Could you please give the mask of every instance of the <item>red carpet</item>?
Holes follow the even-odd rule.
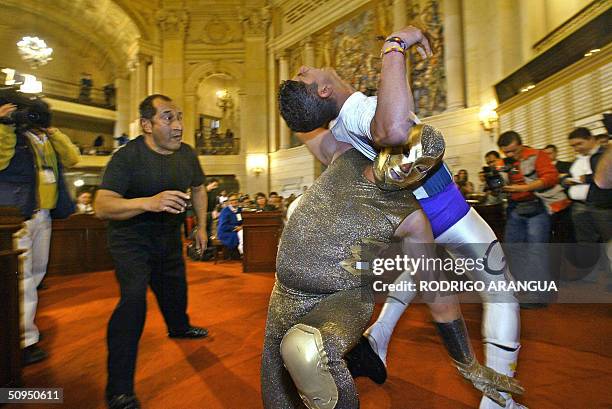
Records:
[[[229,262],[215,265],[211,263],[192,263],[188,265],[189,293],[189,311],[192,323],[209,327],[211,336],[204,340],[169,340],[153,294],[149,296],[149,312],[140,345],[136,384],[136,391],[145,409],[240,409],[261,408],[259,377],[260,357],[268,298],[274,279],[273,274],[243,274],[239,263]],[[612,408],[612,311],[609,305],[554,305],[544,310],[522,312],[523,344],[518,376],[528,391],[521,401],[532,409],[563,408],[581,409]],[[108,319],[118,299],[118,287],[111,271],[71,276],[51,276],[46,279],[49,288],[40,292],[38,324],[45,336],[40,345],[51,354],[46,361],[24,368],[24,380],[27,387],[64,387],[64,408],[104,408],[103,397],[106,353],[105,334]],[[362,378],[357,381],[363,409],[450,409],[477,408],[479,394],[460,377],[451,365],[423,306],[415,305],[408,310],[396,331],[389,353],[389,380],[382,387]],[[474,344],[480,354],[480,305],[464,305],[463,309]],[[49,405],[6,405],[15,409],[57,407]]]

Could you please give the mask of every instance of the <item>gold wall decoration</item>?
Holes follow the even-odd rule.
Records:
[[[409,9],[409,21],[417,19],[424,23],[432,39],[433,56],[426,60],[422,59],[416,50],[411,50],[409,54],[410,76],[410,83],[415,99],[415,113],[421,117],[426,117],[442,113],[446,108],[446,79],[444,63],[444,48],[443,25],[440,9],[440,2],[436,0],[430,0],[422,7],[415,1]]]
[[[316,66],[332,66],[343,79],[347,81],[357,90],[369,95],[376,95],[379,81],[381,68],[380,49],[383,44],[379,37],[391,34],[392,16],[390,12],[392,4],[391,0],[383,0],[378,2],[373,2],[369,7],[346,21],[341,22],[314,36],[316,47]],[[434,55],[424,62],[417,52],[411,50],[408,55],[409,79],[415,98],[416,111],[419,116],[425,117],[442,113],[446,108],[446,79],[444,65],[444,48],[443,27],[439,0],[430,0],[421,7],[418,1],[409,2],[407,9],[408,21],[418,19],[425,24],[432,38]],[[290,52],[290,71],[293,76],[301,63],[301,50],[297,49]]]
[[[190,30],[188,42],[193,43],[197,43],[211,45],[222,45],[242,41],[242,29],[240,23],[234,19],[230,20],[224,16],[216,15],[212,15],[203,20],[193,24],[194,28]]]

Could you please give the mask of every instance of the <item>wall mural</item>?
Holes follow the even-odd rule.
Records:
[[[431,0],[420,10],[418,4],[413,4],[409,11],[408,21],[418,18],[425,24],[432,38],[432,43],[433,56],[426,60],[422,59],[417,51],[411,51],[409,56],[410,72],[410,82],[415,99],[416,113],[421,117],[426,117],[442,113],[446,108],[446,80],[444,62],[444,48],[443,25],[439,1]]]
[[[381,61],[379,53],[382,43],[379,37],[387,35],[391,32],[392,18],[390,14],[393,3],[389,0],[378,1],[374,6],[339,24],[315,36],[316,66],[333,66],[342,78],[346,80],[356,89],[368,95],[376,95],[380,74]],[[408,22],[419,17],[432,35],[434,56],[424,62],[417,52],[410,52],[408,58],[411,86],[415,96],[416,112],[421,118],[442,113],[446,107],[446,80],[444,66],[443,26],[441,17],[439,0],[430,0],[421,8],[417,1],[410,3],[408,9]],[[290,69],[293,76],[302,60],[301,55],[292,50],[290,61]]]

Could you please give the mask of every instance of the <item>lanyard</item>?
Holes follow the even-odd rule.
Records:
[[[36,151],[38,155],[37,155],[39,159],[42,164],[42,168],[53,168],[52,164],[47,158],[44,151],[45,144],[48,140],[46,133],[40,136],[35,133],[30,131],[26,131],[25,133],[31,141],[31,144]]]

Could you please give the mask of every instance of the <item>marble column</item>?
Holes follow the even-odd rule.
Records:
[[[241,138],[246,154],[245,168],[246,178],[246,190],[250,192],[262,191],[267,192],[269,188],[268,143],[267,114],[267,88],[261,85],[266,84],[267,74],[266,41],[266,33],[270,19],[269,10],[265,7],[255,7],[244,10],[241,16],[244,30],[245,56],[245,62],[246,70],[242,81],[244,96],[240,98],[241,106]],[[257,168],[258,172],[253,171]]]
[[[461,7],[462,9],[461,0],[443,0],[443,10],[444,40],[444,61],[446,73],[447,89],[447,111],[457,110],[465,107],[465,89],[464,66],[463,45]]]
[[[284,120],[279,114],[279,125],[280,145],[280,149],[286,149],[290,147],[290,130],[287,126]],[[289,79],[289,64],[288,55],[286,51],[282,51],[279,55],[279,78],[280,82]]]
[[[195,140],[196,115],[197,111],[197,100],[196,95],[192,93],[189,93],[184,96],[183,115],[183,142],[188,144],[195,148],[196,147]]]
[[[161,46],[162,50],[162,65],[161,69],[162,77],[162,93],[172,98],[179,107],[184,106],[184,60],[185,37],[188,26],[189,17],[187,11],[181,8],[177,8],[167,7],[160,10],[156,13],[156,18],[159,25],[162,42]]]
[[[119,74],[114,83],[116,92],[116,97],[115,95],[117,117],[115,123],[114,132],[114,136],[118,136],[124,133],[129,135],[130,111],[130,83],[127,72]]]
[[[276,97],[277,87],[279,83],[276,74],[276,61],[274,53],[270,50],[268,50],[268,124],[268,148],[269,152],[275,152],[278,148],[277,138],[278,126],[278,111]]]
[[[303,57],[304,65],[311,66],[316,66],[315,55],[315,47],[313,38],[310,36],[303,40],[302,44],[303,48]]]

